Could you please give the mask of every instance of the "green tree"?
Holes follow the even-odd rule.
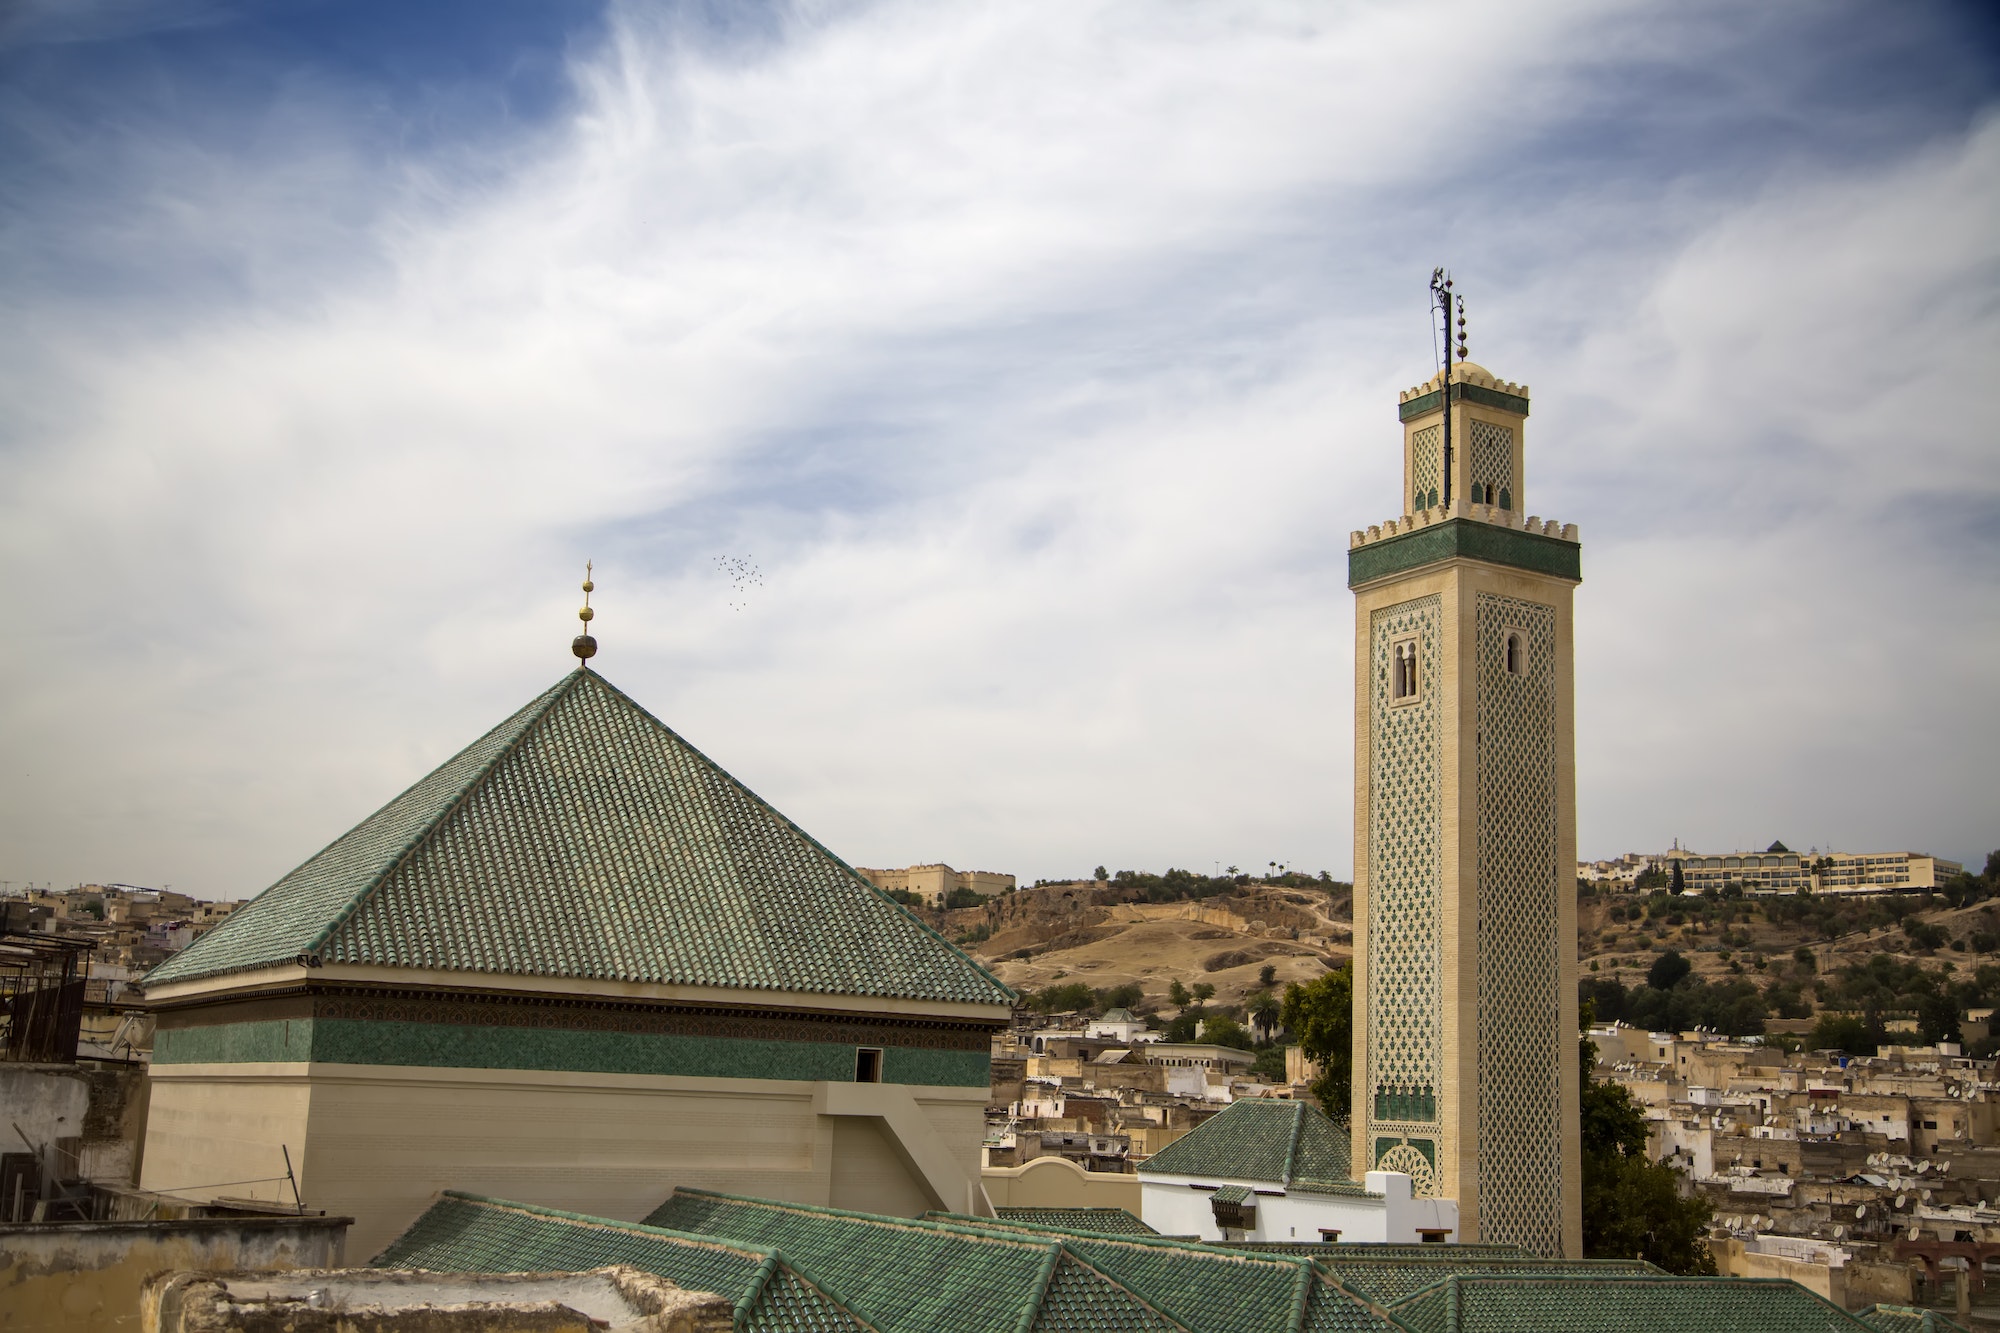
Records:
[[[1108,881],[1109,875],[1107,868],[1101,864],[1095,868],[1093,875],[1094,879],[1100,883]]]
[[[1281,1007],[1281,1022],[1296,1040],[1305,1056],[1319,1065],[1322,1072],[1311,1086],[1311,1092],[1328,1115],[1344,1125],[1349,1120],[1352,1065],[1352,968],[1351,963],[1309,982],[1287,985]]]
[[[1816,1050],[1836,1050],[1851,1055],[1875,1055],[1878,1043],[1871,1037],[1864,1019],[1851,1015],[1824,1014],[1816,1022],[1808,1040],[1809,1048]]]
[[[1251,1050],[1254,1045],[1250,1032],[1235,1019],[1225,1014],[1214,1014],[1204,1018],[1201,1025],[1199,1039],[1203,1043]]]
[[[1262,1041],[1269,1043],[1280,1024],[1282,1013],[1281,1003],[1268,991],[1260,991],[1250,998],[1248,1010],[1253,1028],[1261,1034]]]
[[[1277,970],[1275,964],[1267,963],[1259,969],[1259,982],[1260,986],[1267,989],[1275,985]]]
[[[1682,860],[1675,859],[1672,864],[1669,892],[1678,896],[1684,892],[1685,886]]]
[[[1180,979],[1175,979],[1170,983],[1169,992],[1169,1000],[1178,1008],[1185,1008],[1192,1003],[1192,996],[1184,983]]]
[[[1216,994],[1216,988],[1213,983],[1199,982],[1192,987],[1192,997],[1196,1005],[1203,1005]]]
[[[1052,985],[1040,991],[1029,993],[1026,998],[1027,1007],[1043,1014],[1087,1011],[1096,1008],[1097,996],[1093,988],[1082,982],[1071,982]]]
[[[1692,964],[1675,949],[1666,949],[1652,964],[1647,975],[1647,984],[1654,989],[1664,991],[1672,989],[1674,985],[1692,971]]]
[[[1596,1046],[1583,1036],[1578,1044],[1581,1069],[1580,1135],[1583,1171],[1582,1220],[1587,1258],[1640,1258],[1678,1274],[1714,1274],[1717,1266],[1705,1240],[1713,1206],[1698,1195],[1684,1195],[1682,1174],[1671,1167],[1649,1161],[1646,1154],[1647,1131],[1642,1113],[1622,1085],[1594,1078]],[[1595,1018],[1586,1002],[1582,1015],[1586,1027]]]

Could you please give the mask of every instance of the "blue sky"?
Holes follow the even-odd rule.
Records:
[[[1900,847],[1977,860],[1998,844],[2000,460],[1979,392],[1996,349],[2000,168],[1994,23],[1972,5],[1295,5],[137,5],[17,6],[0,36],[0,559],[11,634],[0,651],[0,880],[161,882],[220,897],[255,892],[565,670],[582,560],[597,560],[603,671],[851,862],[933,861],[1040,876],[1179,863],[1351,867],[1351,599],[1344,586],[1346,532],[1390,516],[1397,492],[1396,392],[1433,371],[1423,282],[1446,262],[1467,294],[1474,360],[1533,387],[1526,507],[1582,527],[1577,706],[1581,849],[1590,856],[1663,845]],[[750,559],[763,579],[740,597],[716,564]]]

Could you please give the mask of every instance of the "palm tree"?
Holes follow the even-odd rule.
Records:
[[[1248,1008],[1252,1024],[1262,1035],[1265,1042],[1269,1043],[1280,1023],[1281,1009],[1279,1001],[1268,991],[1260,991],[1251,997]]]

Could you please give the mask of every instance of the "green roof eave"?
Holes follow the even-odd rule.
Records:
[[[1349,588],[1353,588],[1455,558],[1476,560],[1580,583],[1580,543],[1478,521],[1456,518],[1349,549]]]
[[[1529,402],[1527,398],[1463,382],[1455,382],[1451,386],[1452,401],[1468,402],[1499,409],[1523,417],[1529,415]],[[1399,421],[1407,422],[1440,410],[1442,399],[1442,390],[1434,390],[1399,404]]]

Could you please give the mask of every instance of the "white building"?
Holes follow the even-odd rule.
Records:
[[[1142,1219],[1161,1234],[1214,1240],[1390,1242],[1456,1241],[1459,1209],[1453,1200],[1413,1197],[1411,1176],[1398,1172],[1369,1172],[1360,1184],[1350,1179],[1351,1156],[1346,1132],[1307,1102],[1248,1098],[1236,1102],[1139,1166]]]

